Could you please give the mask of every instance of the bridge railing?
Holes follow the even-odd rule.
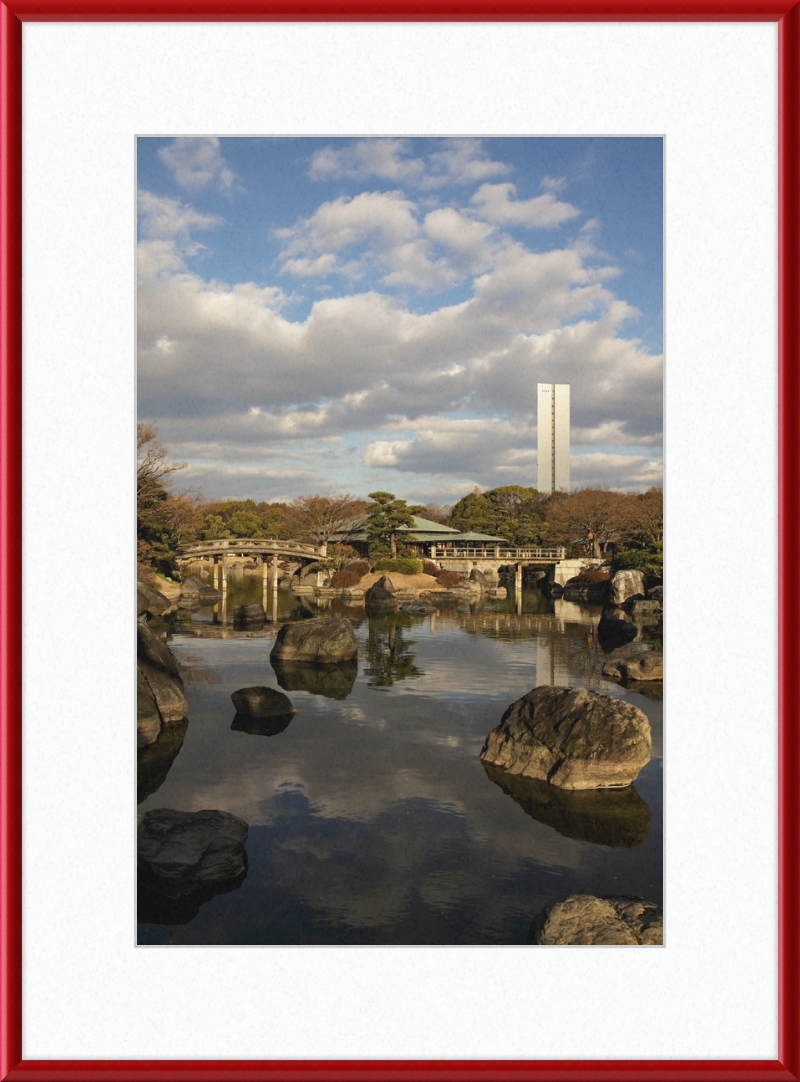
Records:
[[[564,559],[566,554],[566,547],[542,548],[515,548],[495,546],[474,547],[442,546],[434,545],[430,549],[431,559],[464,559],[462,558],[517,561],[524,560],[559,561]]]
[[[277,554],[309,556],[324,558],[328,549],[326,545],[318,547],[308,543],[285,540],[233,538],[229,539],[213,539],[187,542],[178,549],[181,556],[248,553],[273,553]]]

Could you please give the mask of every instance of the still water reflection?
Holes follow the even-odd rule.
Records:
[[[189,707],[188,722],[142,754],[138,808],[221,809],[248,821],[247,871],[222,892],[181,905],[140,898],[139,944],[525,944],[531,919],[542,907],[576,890],[597,894],[635,894],[662,903],[662,717],[659,685],[648,685],[647,696],[602,676],[604,654],[596,636],[601,607],[546,599],[537,590],[524,591],[519,615],[513,597],[455,607],[421,619],[400,613],[368,621],[363,608],[334,599],[321,603],[325,614],[350,617],[359,643],[359,663],[320,669],[270,665],[269,655],[279,623],[319,613],[313,598],[270,592],[266,608],[276,621],[256,631],[235,631],[228,617],[234,604],[261,603],[261,579],[230,580],[225,613],[208,609],[183,612],[173,626],[161,625],[182,671]],[[483,741],[511,701],[539,684],[581,685],[632,701],[648,715],[653,731],[653,757],[632,787],[616,792],[567,793],[483,766],[478,757]],[[288,719],[239,719],[229,696],[239,687],[274,686],[287,692],[298,712]],[[659,628],[639,628],[639,637],[656,641]]]

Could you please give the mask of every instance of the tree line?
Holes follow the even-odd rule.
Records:
[[[544,494],[531,487],[509,485],[483,491],[477,488],[453,505],[412,505],[388,492],[376,491],[364,498],[349,494],[303,496],[286,502],[243,500],[206,500],[198,489],[173,490],[175,477],[187,464],[172,462],[154,424],[140,423],[137,429],[137,526],[139,563],[169,574],[178,548],[189,541],[243,538],[267,538],[308,541],[318,546],[337,537],[340,558],[356,552],[348,543],[356,533],[366,534],[371,557],[404,555],[402,528],[412,525],[415,514],[448,525],[463,533],[474,532],[502,538],[514,547],[564,545],[572,555],[589,555],[601,558],[613,549],[614,566],[638,568],[660,578],[663,558],[663,496],[660,486],[638,493],[622,493],[608,488],[588,487],[569,493]]]

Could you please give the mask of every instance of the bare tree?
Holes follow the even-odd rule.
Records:
[[[654,486],[643,493],[632,494],[627,497],[629,522],[629,530],[632,536],[645,545],[653,545],[663,541],[663,491],[661,486]]]
[[[355,534],[364,529],[361,516],[367,502],[349,494],[339,494],[332,496],[319,495],[297,498],[287,505],[284,517],[284,526],[296,540],[309,540],[319,547],[334,539],[338,542],[345,543]]]
[[[579,540],[589,546],[594,557],[601,558],[600,538],[625,529],[628,523],[627,498],[618,492],[604,488],[585,488],[574,492],[557,501],[548,511],[548,521],[551,536],[569,545]]]
[[[157,440],[158,430],[156,424],[145,422],[137,422],[137,493],[140,497],[157,486],[166,490],[171,484],[172,474],[187,467],[187,463],[177,463],[169,461],[167,449]]]

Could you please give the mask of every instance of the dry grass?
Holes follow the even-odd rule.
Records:
[[[372,572],[362,577],[358,587],[366,590],[386,574],[396,589],[405,588],[412,588],[420,590],[438,590],[443,589],[434,577],[423,573],[412,575],[382,572]]]

